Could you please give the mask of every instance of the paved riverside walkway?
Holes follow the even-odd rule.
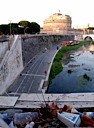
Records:
[[[57,49],[55,45],[52,49],[49,49],[47,50],[43,53],[37,55],[34,59],[35,60],[31,60],[21,73],[12,85],[8,88],[7,92],[10,96],[11,95],[15,96],[22,93],[38,93],[40,92],[41,94],[42,88],[42,83],[43,85],[42,81],[44,80],[44,81],[46,80],[47,81],[49,75],[52,62],[53,59],[58,50]],[[46,70],[46,74],[45,72]]]

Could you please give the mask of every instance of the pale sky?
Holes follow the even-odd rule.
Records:
[[[70,15],[72,19],[72,27],[87,26],[85,25],[91,24],[89,25],[94,26],[94,0],[0,0],[0,24],[8,24],[10,21],[10,19],[12,23],[17,23],[22,20],[26,20],[30,22],[36,22],[41,26],[43,26],[43,21],[51,15],[55,13],[58,13],[60,9],[60,13],[62,13],[62,15]]]

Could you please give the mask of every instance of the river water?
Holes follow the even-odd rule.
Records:
[[[48,92],[49,93],[83,93],[94,92],[94,45],[90,44],[92,45],[85,45],[78,49],[79,50],[67,52],[62,59],[63,70],[53,79],[51,85],[49,85]],[[87,77],[84,77],[85,76]]]

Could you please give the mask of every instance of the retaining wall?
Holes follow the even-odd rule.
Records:
[[[17,37],[19,36],[16,36],[16,37],[11,48],[10,49],[9,51],[8,49],[0,65],[0,94],[4,93],[4,92],[14,81],[19,74],[23,69],[22,53],[21,40],[22,39]]]
[[[21,38],[17,36],[15,36],[15,39],[12,44],[10,48],[8,48],[6,52],[0,65],[0,94],[3,94],[5,90],[7,90],[8,87],[14,82],[17,77],[21,72],[22,71],[24,66],[33,58],[38,54],[40,53],[38,52],[44,52],[45,48],[45,47],[49,49],[54,45],[56,45],[60,43],[61,41],[65,41],[65,40],[67,41],[75,39],[73,35],[33,35],[25,36],[25,35]],[[8,47],[8,46],[9,45],[5,46]]]
[[[0,42],[0,63],[3,58],[5,54],[8,49],[8,41],[4,42]]]
[[[74,36],[72,35],[36,35],[32,36],[26,36],[22,37],[22,50],[23,60],[24,66],[36,55],[40,52],[44,52],[46,46],[47,49],[49,49],[54,45],[56,45],[63,41],[67,41],[74,40]]]

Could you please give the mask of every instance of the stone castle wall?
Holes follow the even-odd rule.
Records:
[[[56,13],[52,15],[46,19],[45,19],[43,23],[44,23],[43,27],[43,31],[47,32],[45,31],[49,32],[47,31],[53,31],[51,32],[55,31],[53,32],[58,31],[58,33],[60,29],[60,31],[63,30],[70,30],[71,28],[72,21],[70,16],[68,15],[63,15],[60,13]]]

